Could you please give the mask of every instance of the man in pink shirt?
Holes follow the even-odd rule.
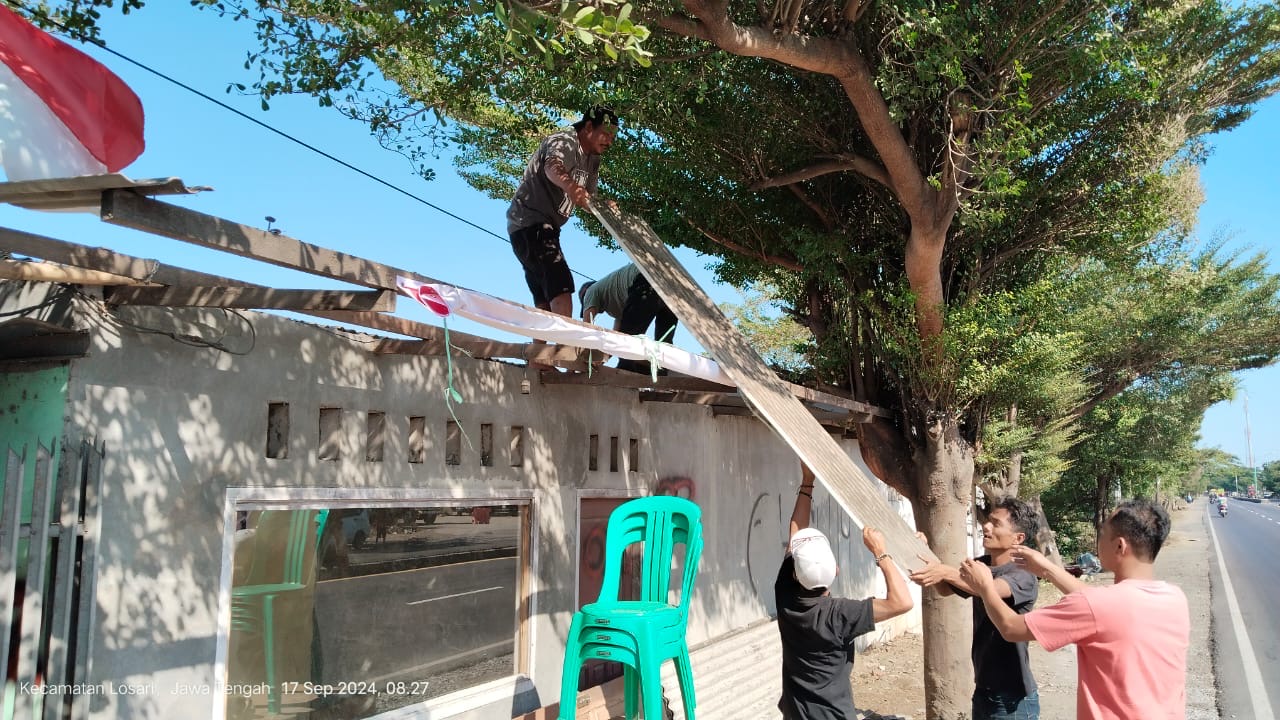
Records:
[[[1086,720],[1169,720],[1185,718],[1186,655],[1189,642],[1190,622],[1187,600],[1178,587],[1154,579],[1153,563],[1171,528],[1168,514],[1159,506],[1144,500],[1136,500],[1121,504],[1102,526],[1097,551],[1104,569],[1115,573],[1115,585],[1094,587],[1082,583],[1032,549],[1015,548],[1015,561],[1024,564],[1032,573],[1050,580],[1067,594],[1060,602],[1020,616],[999,599],[989,566],[967,559],[961,567],[961,577],[983,597],[989,616],[1007,642],[1035,640],[1051,652],[1074,642],[1078,653],[1077,719]]]

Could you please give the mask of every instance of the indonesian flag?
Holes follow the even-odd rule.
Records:
[[[115,173],[139,157],[144,147],[144,118],[142,104],[130,88],[107,68],[84,53],[36,27],[0,3],[0,160],[9,181]]]

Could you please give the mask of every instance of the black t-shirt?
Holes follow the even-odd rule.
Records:
[[[823,591],[808,591],[794,578],[794,559],[788,554],[781,565],[774,587],[783,658],[782,697],[777,705],[786,720],[853,720],[855,713],[850,683],[855,638],[874,629],[872,599],[859,600],[841,599],[822,595]]]
[[[999,693],[1030,695],[1037,687],[1030,670],[1027,641],[1014,643],[1005,640],[987,614],[983,601],[977,597],[973,597],[974,628],[971,655],[977,689]],[[1024,614],[1033,609],[1038,595],[1038,580],[1030,572],[1012,562],[991,568],[993,577],[1006,580],[1013,594],[1004,601],[1019,614]],[[990,566],[991,556],[985,555],[976,559]],[[961,590],[956,593],[968,597]]]

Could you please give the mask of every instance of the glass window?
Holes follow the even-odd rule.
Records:
[[[366,717],[516,674],[523,561],[528,552],[527,505],[488,503],[464,508],[439,505],[246,510],[238,512],[232,566],[232,605],[226,681],[228,718],[303,717],[319,720]]]

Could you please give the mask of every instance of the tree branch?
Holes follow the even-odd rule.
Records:
[[[797,68],[838,77],[848,73],[851,62],[856,52],[851,44],[831,38],[779,33],[760,27],[746,27],[737,24],[729,17],[725,3],[706,0],[683,0],[684,7],[697,21],[678,22],[678,15],[659,19],[659,25],[665,29],[690,37],[697,37],[713,43],[727,52],[740,56],[772,59]]]
[[[661,15],[652,17],[652,24],[675,34],[685,37],[701,39],[708,42],[713,42],[710,34],[705,27],[698,20],[679,15]]]
[[[682,218],[687,223],[710,241],[727,249],[745,256],[755,258],[764,262],[799,272],[804,270],[803,266],[791,259],[768,255],[762,252],[750,250],[734,242],[714,234],[702,228],[687,218]]]
[[[815,201],[798,185],[792,184],[787,187],[808,207],[817,215],[824,228],[830,233],[834,229],[835,225],[831,215],[827,212]]]
[[[882,166],[872,160],[859,156],[841,156],[839,159],[818,163],[775,177],[765,179],[751,185],[749,189],[756,191],[798,183],[828,174],[852,171],[877,181],[883,185],[891,188],[889,177]]]
[[[741,56],[771,59],[800,69],[832,76],[841,83],[867,135],[879,154],[898,200],[916,224],[933,225],[937,194],[926,182],[912,151],[894,120],[866,62],[851,40],[783,33],[777,34],[766,28],[741,26],[728,17],[726,0],[682,0],[685,10],[698,19],[696,23],[668,21],[660,26],[686,36],[706,39],[727,52]]]
[[[844,20],[850,23],[856,22],[871,4],[865,0],[847,0],[842,12],[842,16]]]
[[[1072,420],[1077,420],[1099,405],[1118,395],[1134,383],[1141,376],[1138,372],[1126,373],[1127,379],[1114,381],[1104,386],[1091,397],[1068,413],[1065,419]]]

